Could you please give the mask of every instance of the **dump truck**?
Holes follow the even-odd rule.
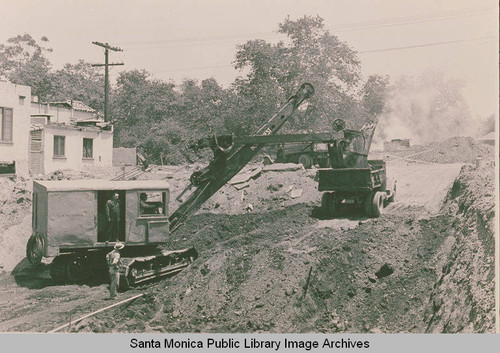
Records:
[[[194,172],[190,178],[190,183],[178,197],[183,202],[174,212],[169,213],[168,203],[170,196],[169,184],[164,181],[110,181],[102,180],[34,181],[33,192],[33,233],[27,244],[26,254],[29,261],[36,264],[42,262],[50,266],[51,275],[54,279],[78,282],[106,268],[105,256],[118,241],[124,243],[120,272],[120,285],[123,289],[136,284],[180,271],[198,257],[197,251],[193,247],[173,251],[166,249],[169,237],[213,195],[244,167],[259,151],[263,145],[256,143],[227,144],[215,136],[205,141],[214,153],[214,157],[207,167]],[[255,135],[262,136],[274,135],[305,100],[315,93],[312,84],[304,83],[293,96],[288,99],[273,116],[256,131]],[[117,239],[109,239],[109,227],[105,213],[106,203],[114,194],[118,194],[120,219]],[[148,202],[145,208],[142,202]]]
[[[317,165],[322,168],[329,167],[330,163],[327,146],[325,143],[295,143],[291,144],[280,144],[277,149],[275,163],[293,163],[302,164],[306,169],[310,169],[313,165]]]
[[[342,207],[353,204],[362,207],[367,216],[375,218],[380,216],[385,206],[390,202],[395,201],[396,188],[396,184],[388,185],[386,173],[386,163],[382,160],[368,160],[368,168],[326,168],[318,170],[319,181],[318,186],[318,190],[324,192],[322,196],[322,208],[327,216],[333,217],[337,215]]]
[[[394,200],[396,192],[396,183],[387,180],[386,165],[383,160],[367,160],[376,123],[368,123],[362,126],[360,130],[347,129],[345,122],[341,119],[336,119],[333,124],[333,131],[328,133],[287,134],[273,135],[248,135],[244,136],[224,135],[200,139],[190,146],[195,149],[218,146],[228,147],[238,145],[264,145],[289,144],[293,143],[305,146],[319,144],[327,146],[328,167],[318,169],[319,191],[323,191],[322,200],[322,208],[325,214],[330,217],[337,216],[340,210],[346,206],[362,206],[367,216],[372,217],[379,217],[386,205]]]
[[[368,217],[378,218],[387,204],[395,200],[396,190],[396,181],[390,181],[387,177],[385,160],[368,160],[368,155],[377,123],[367,123],[358,131],[346,131],[345,137],[329,145],[329,155],[331,167],[318,169],[318,190],[323,192],[321,205],[325,214],[330,217],[336,216],[342,208],[348,205],[360,206]]]

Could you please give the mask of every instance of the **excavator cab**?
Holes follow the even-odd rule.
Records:
[[[33,234],[27,250],[28,259],[33,262],[39,262],[43,257],[49,259],[64,253],[80,252],[86,249],[107,248],[111,249],[116,241],[122,242],[128,247],[158,245],[166,242],[169,234],[168,207],[170,185],[165,181],[119,181],[97,180],[70,180],[66,181],[34,181],[33,192]],[[109,215],[107,205],[116,193],[119,197],[116,204],[116,215]],[[117,224],[114,230],[110,217]]]

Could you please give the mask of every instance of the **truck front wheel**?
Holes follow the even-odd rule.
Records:
[[[40,263],[41,260],[43,255],[43,242],[41,238],[35,235],[32,235],[29,240],[27,244],[26,253],[26,255],[30,263],[35,264]]]
[[[368,217],[374,218],[378,218],[381,214],[383,210],[384,206],[384,193],[380,192],[374,192],[376,193],[372,193],[368,194],[365,200],[365,210]]]

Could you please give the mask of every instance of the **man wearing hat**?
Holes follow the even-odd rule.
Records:
[[[112,299],[116,298],[117,294],[117,289],[119,285],[119,278],[120,274],[119,272],[120,260],[121,256],[119,251],[124,248],[124,244],[119,242],[114,245],[114,249],[106,255],[106,260],[108,265],[111,284],[110,282],[110,298]]]

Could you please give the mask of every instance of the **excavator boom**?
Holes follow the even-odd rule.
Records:
[[[214,160],[204,169],[194,172],[190,179],[191,183],[181,195],[182,195],[189,189],[195,188],[189,196],[169,218],[171,232],[175,231],[186,219],[197,211],[201,206],[205,202],[241,170],[259,151],[262,145],[249,144],[224,146],[224,144],[219,144],[215,137],[215,143],[211,146],[214,152]],[[294,95],[264,124],[256,131],[255,135],[265,136],[275,134],[292,115],[302,102],[314,94],[314,87],[308,83],[304,83]]]

